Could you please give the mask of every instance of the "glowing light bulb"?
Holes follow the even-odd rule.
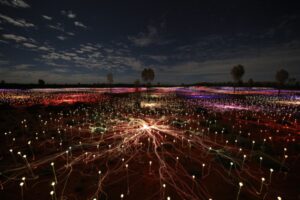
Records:
[[[243,183],[241,182],[239,182],[239,187],[243,187]]]

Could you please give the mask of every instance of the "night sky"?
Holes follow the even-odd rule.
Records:
[[[141,71],[145,68],[151,67],[155,70],[156,76],[154,82],[179,84],[205,81],[218,82],[231,80],[230,71],[235,64],[243,64],[246,70],[244,81],[252,78],[256,81],[273,81],[277,70],[283,68],[290,72],[290,77],[300,80],[300,5],[287,1],[260,0],[256,1],[174,1],[78,0],[0,0],[0,79],[7,82],[28,83],[36,83],[39,78],[43,79],[48,83],[99,83],[106,82],[106,75],[113,72],[115,83],[131,83],[140,78]]]

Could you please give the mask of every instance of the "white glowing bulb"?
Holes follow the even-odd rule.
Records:
[[[143,124],[142,129],[146,130],[151,128],[149,127],[151,126],[146,125],[148,124]]]

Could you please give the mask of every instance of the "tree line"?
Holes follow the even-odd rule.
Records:
[[[233,87],[235,93],[236,86],[242,86],[243,84],[242,76],[243,77],[245,73],[244,65],[238,64],[231,69],[231,75],[235,83]],[[277,71],[275,75],[275,79],[278,85],[278,94],[280,94],[280,91],[282,87],[284,87],[285,84],[289,78],[289,73],[285,69],[281,69]],[[248,82],[248,87],[250,84],[250,86],[254,84],[254,82],[252,78],[250,78]],[[295,84],[296,83],[296,79],[294,79]]]
[[[286,83],[289,82],[288,87],[292,86],[299,87],[299,82],[297,82],[295,78],[289,78],[289,73],[285,69],[281,69],[276,72],[274,77],[276,81],[276,85],[272,82],[255,82],[251,77],[247,82],[243,82],[243,77],[245,73],[245,69],[243,65],[239,64],[232,67],[230,73],[234,82],[215,82],[213,83],[203,82],[196,84],[190,84],[186,85],[182,83],[181,86],[197,85],[218,86],[225,85],[229,86],[233,86],[234,93],[237,87],[246,86],[251,87],[256,86],[261,87],[259,86],[265,87],[263,86],[272,87],[277,86],[279,90],[278,91],[280,94],[280,89],[286,87]],[[113,73],[107,73],[106,79],[107,83],[97,84],[67,84],[61,85],[63,84],[50,84],[55,87],[64,86],[96,86],[105,87],[109,86],[110,88],[113,86],[134,86],[138,87],[142,85],[140,79],[136,79],[132,84],[114,84],[114,78]],[[151,86],[151,85],[155,78],[155,71],[151,68],[146,68],[142,70],[140,75],[142,80],[147,87]],[[37,83],[39,87],[51,86],[50,85],[46,83],[43,79],[39,79]],[[6,85],[16,86],[25,85],[23,84],[7,84],[3,79],[0,83],[2,87]],[[161,86],[158,82],[155,86]],[[28,84],[27,85],[33,86],[36,84]]]

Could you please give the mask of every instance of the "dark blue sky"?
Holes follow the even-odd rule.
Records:
[[[290,1],[218,1],[214,0],[206,1],[156,1],[68,0],[0,0],[0,79],[9,82],[35,83],[40,77],[49,83],[89,83],[106,82],[106,73],[113,72],[115,82],[131,83],[140,78],[140,74],[143,68],[150,67],[154,69],[156,73],[155,82],[168,83],[190,83],[204,81],[218,82],[231,80],[229,72],[233,65],[244,64],[246,72],[244,80],[251,78],[255,80],[274,80],[274,73],[281,68],[288,69],[291,77],[300,79],[300,6]]]

